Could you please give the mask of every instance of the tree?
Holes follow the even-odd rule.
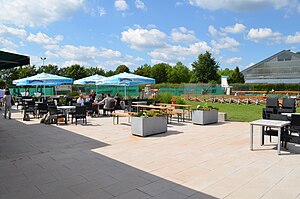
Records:
[[[134,74],[143,76],[148,77],[152,77],[151,74],[151,69],[152,69],[150,65],[146,64],[145,64],[141,66],[134,71]]]
[[[40,67],[37,71],[37,73],[44,73],[42,72],[56,75],[58,75],[59,70],[58,67],[59,66],[48,64],[50,65],[45,65]]]
[[[231,76],[228,80],[229,83],[243,83],[245,82],[244,77],[244,75],[239,71],[239,67],[236,67],[233,71]]]
[[[116,69],[115,74],[117,74],[125,72],[130,73],[130,72],[129,68],[125,65],[119,65]]]
[[[169,70],[168,77],[168,82],[173,83],[186,83],[190,81],[191,75],[191,71],[185,66],[181,62],[177,62],[175,66]]]
[[[229,78],[228,79],[228,83],[231,83],[229,80],[232,75],[233,71],[233,70],[228,69],[230,68],[225,68],[223,71],[222,69],[218,71],[219,78],[218,83],[221,83],[221,76],[228,76]]]
[[[160,64],[156,64],[152,67],[151,72],[152,79],[153,78],[155,79],[157,84],[159,83],[168,82],[168,74],[170,69],[171,71],[171,66],[169,64],[163,63],[158,63]]]
[[[66,74],[62,75],[64,76],[72,78],[74,80],[80,79],[85,77],[87,76],[86,71],[84,67],[77,64],[73,64],[75,65],[71,65],[71,66],[66,68]]]
[[[91,67],[93,68],[86,68],[86,75],[89,76],[96,75],[96,74],[100,75],[105,76],[105,71],[101,68],[95,67]]]
[[[115,75],[115,71],[110,70],[106,72],[105,75],[107,77],[109,77]]]
[[[198,82],[207,83],[213,81],[218,81],[218,79],[219,77],[217,73],[219,66],[216,62],[215,60],[207,50],[205,54],[201,54],[198,56],[198,60],[192,63],[193,71],[193,81]]]
[[[28,66],[23,66],[18,68],[16,72],[17,72],[17,75],[18,79],[32,76],[37,74],[37,73],[36,69],[34,65],[30,66],[30,65]]]

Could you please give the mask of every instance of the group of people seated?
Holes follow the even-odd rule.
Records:
[[[120,105],[121,99],[117,92],[113,98],[111,97],[110,93],[107,93],[106,97],[102,92],[98,98],[94,90],[92,90],[90,95],[89,96],[85,98],[83,94],[80,94],[79,98],[77,99],[77,103],[83,106],[85,102],[91,102],[93,106],[93,114],[99,114],[99,109],[107,110],[111,110],[120,109]]]

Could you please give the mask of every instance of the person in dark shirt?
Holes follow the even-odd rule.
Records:
[[[117,109],[121,109],[120,103],[121,99],[118,94],[117,92],[114,97],[115,101],[115,108]]]

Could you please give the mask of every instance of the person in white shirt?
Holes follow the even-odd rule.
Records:
[[[77,103],[78,103],[82,106],[84,106],[84,101],[83,94],[80,94],[79,98],[77,99]]]

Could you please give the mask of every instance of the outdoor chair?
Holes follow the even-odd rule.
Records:
[[[269,136],[270,138],[270,143],[272,140],[272,136],[276,136],[277,138],[278,134],[278,130],[276,129],[271,128],[267,127],[268,128],[264,129],[264,135],[265,135]],[[288,121],[288,117],[286,115],[276,114],[270,114],[270,115],[269,119],[272,120]],[[288,129],[284,127],[284,128],[281,129],[281,137],[283,137],[283,135],[287,135],[288,133]],[[264,145],[264,136],[262,138],[262,142]]]
[[[291,98],[283,98],[282,103],[282,105],[280,109],[278,109],[278,112],[279,114],[284,113],[295,113],[296,111],[296,106],[295,99]]]
[[[268,98],[266,102],[266,108],[263,108],[263,114],[262,112],[263,119],[269,119],[271,113],[272,114],[277,114],[278,112],[279,105],[278,100],[278,98]]]
[[[77,126],[77,121],[78,119],[82,119],[85,124],[87,124],[87,115],[86,106],[76,106],[75,112],[72,116],[72,124],[73,122],[74,117],[75,119],[75,123]]]
[[[37,108],[37,114],[38,118],[39,118],[43,115],[48,113],[48,105],[45,103],[38,103]]]
[[[76,109],[73,109],[69,111],[68,114],[68,120],[70,115],[72,118],[75,113],[76,113]],[[77,106],[75,107],[80,106],[81,106],[81,104],[76,102],[77,103],[73,103],[72,106]]]
[[[285,134],[282,136],[282,140],[284,140],[286,142],[298,144],[300,144],[300,115],[296,114],[292,114],[291,119],[291,123],[288,130],[289,130],[289,134]]]
[[[24,116],[29,113],[32,113],[35,118],[36,115],[36,111],[35,102],[33,101],[26,101],[24,104]]]
[[[88,115],[92,115],[94,111],[93,109],[93,105],[92,102],[84,102],[84,106],[86,106],[86,111]]]
[[[58,110],[56,106],[48,106],[49,114],[50,123],[54,122],[54,123],[58,125],[58,119],[60,118],[64,118],[65,124],[67,124],[67,116],[63,114],[60,110]]]
[[[133,110],[131,109],[133,109],[132,105],[132,101],[131,100],[127,100],[126,102],[125,100],[125,106],[124,113],[126,109],[127,112],[132,112]]]

